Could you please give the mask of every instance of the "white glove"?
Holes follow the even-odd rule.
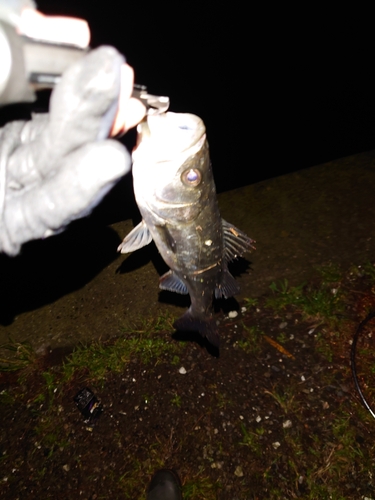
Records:
[[[102,47],[91,52],[67,70],[51,95],[49,114],[34,115],[30,122],[11,122],[0,130],[0,250],[14,256],[18,253],[22,244],[29,240],[46,237],[62,230],[71,221],[88,214],[119,179],[130,170],[131,163],[130,156],[125,147],[117,141],[108,139],[117,112],[121,82],[121,75],[124,59],[113,47]]]

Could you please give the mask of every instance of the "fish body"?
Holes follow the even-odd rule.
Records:
[[[219,346],[219,339],[213,315],[213,295],[217,298],[234,296],[239,290],[238,285],[228,270],[228,262],[252,248],[253,241],[242,232],[221,218],[218,206],[204,123],[199,117],[189,114],[167,113],[148,117],[147,121],[138,126],[139,140],[133,155],[133,174],[135,198],[143,219],[141,223],[128,234],[117,250],[123,253],[131,252],[153,241],[170,270],[160,278],[160,289],[190,295],[191,304],[188,310],[174,325],[177,330],[197,331],[214,345]]]

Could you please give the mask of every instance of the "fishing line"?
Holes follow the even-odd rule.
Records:
[[[373,418],[375,418],[375,413],[372,409],[364,396],[359,384],[357,372],[355,359],[356,355],[356,348],[358,339],[361,332],[365,326],[371,319],[375,317],[375,311],[371,311],[366,317],[359,325],[354,335],[351,350],[351,357],[350,355],[352,374],[353,378],[356,389],[358,393],[363,404],[370,413]]]

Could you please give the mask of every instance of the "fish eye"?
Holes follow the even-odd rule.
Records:
[[[200,171],[199,170],[194,168],[190,168],[190,169],[184,171],[181,176],[183,183],[189,186],[196,186],[200,183],[202,179],[202,175]]]

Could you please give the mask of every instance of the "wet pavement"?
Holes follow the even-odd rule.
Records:
[[[21,255],[15,258],[0,256],[1,301],[0,318],[0,343],[29,341],[39,353],[47,348],[64,347],[121,334],[122,329],[128,322],[167,310],[176,315],[182,314],[187,304],[186,298],[166,292],[159,293],[158,278],[166,269],[156,249],[151,245],[128,256],[117,254],[116,249],[122,239],[138,221],[127,190],[127,203],[117,204],[123,186],[119,186],[104,202],[111,215],[91,217],[75,223],[64,233],[43,241],[32,242],[24,246]],[[222,216],[256,240],[256,251],[232,267],[241,285],[241,293],[236,300],[263,295],[273,281],[286,278],[292,284],[299,284],[317,273],[316,267],[332,262],[345,268],[373,260],[375,255],[375,151],[352,156],[220,194],[218,198]]]

